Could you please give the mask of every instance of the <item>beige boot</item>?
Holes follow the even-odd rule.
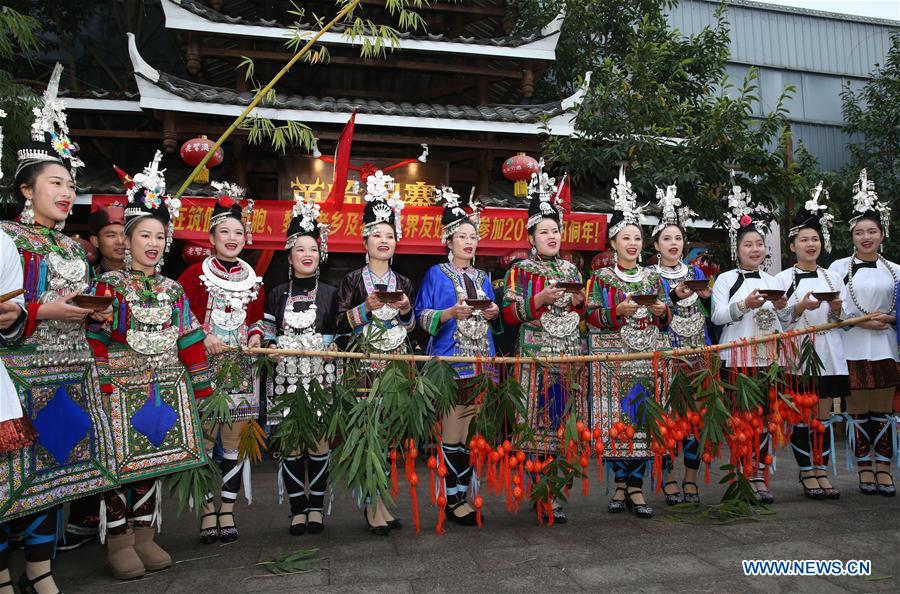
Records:
[[[135,534],[129,530],[126,534],[110,534],[106,536],[107,557],[114,577],[121,580],[129,580],[145,576],[145,566],[135,550]]]
[[[172,564],[172,560],[169,554],[160,547],[154,540],[156,529],[152,527],[134,527],[134,533],[135,543],[134,548],[147,571],[157,571],[168,569]]]

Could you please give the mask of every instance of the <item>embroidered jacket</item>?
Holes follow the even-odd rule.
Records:
[[[521,353],[528,353],[544,344],[544,330],[541,320],[542,316],[551,310],[547,305],[536,307],[535,298],[547,285],[550,280],[582,283],[582,275],[575,265],[559,258],[547,259],[533,256],[516,262],[506,274],[505,281],[502,313],[504,322],[511,326],[521,325],[518,338],[517,350]],[[578,314],[579,318],[584,318],[586,314],[586,298],[579,307],[567,306],[565,311],[572,311]],[[577,326],[573,335],[572,354],[580,354],[580,333]]]
[[[136,329],[140,326],[132,310],[135,305],[153,307],[165,302],[171,305],[171,315],[162,325],[164,331],[171,331],[176,338],[177,356],[190,375],[195,397],[199,399],[209,396],[212,391],[206,354],[203,342],[205,335],[192,313],[189,301],[181,286],[175,281],[157,274],[149,277],[138,271],[113,271],[102,276],[97,283],[96,295],[111,294],[115,296],[112,319],[100,325],[92,325],[88,333],[88,340],[97,363],[102,392],[113,392],[108,373],[108,346],[112,341],[128,346],[129,330]],[[139,296],[139,303],[129,302],[127,296]]]
[[[263,320],[265,293],[261,278],[257,276],[249,264],[239,259],[228,271],[218,259],[211,257],[202,263],[197,263],[187,268],[178,279],[189,301],[192,312],[207,334],[214,334],[231,346],[246,345],[248,339],[254,335],[264,336]],[[225,321],[220,324],[215,322],[221,314]],[[225,275],[234,276],[235,280],[231,281],[224,279]],[[234,311],[238,306],[242,307],[244,314]],[[233,319],[235,315],[244,318],[242,322]],[[211,280],[207,277],[211,274],[218,278]],[[213,286],[215,290],[211,291],[209,285]]]

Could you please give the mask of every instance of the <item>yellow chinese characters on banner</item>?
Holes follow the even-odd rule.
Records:
[[[478,255],[504,255],[517,248],[528,247],[526,223],[527,209],[487,208],[481,212]],[[409,206],[403,209],[402,237],[396,253],[419,254],[442,254],[447,251],[441,240],[442,207],[437,206]],[[286,232],[292,217],[293,201],[257,200],[250,222],[253,239],[251,249],[284,250]],[[362,233],[363,204],[344,204],[338,209],[327,203],[323,203],[319,221],[329,226],[328,248],[333,252],[363,252]],[[593,252],[604,249],[607,220],[605,214],[574,212],[566,215],[563,236],[563,248]],[[181,212],[175,223],[175,238],[206,246],[209,240],[209,222],[215,202],[213,198],[183,198]],[[95,210],[123,200],[123,196],[107,195],[93,195],[92,207]]]
[[[395,191],[399,192],[406,206],[435,206],[435,185],[420,180],[409,183],[395,182]],[[298,177],[289,183],[295,200],[299,197],[306,201],[325,202],[330,194],[333,184],[322,180],[318,175],[314,179],[305,181]],[[364,204],[365,189],[358,181],[347,180],[344,196],[344,204],[356,205]]]

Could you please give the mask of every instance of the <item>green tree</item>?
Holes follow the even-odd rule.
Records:
[[[842,109],[845,122],[845,131],[854,138],[848,145],[851,155],[851,163],[842,174],[845,189],[837,202],[840,206],[841,219],[846,221],[852,216],[851,185],[857,178],[860,169],[866,168],[870,179],[874,180],[880,199],[888,201],[896,213],[900,191],[900,33],[894,33],[891,37],[891,45],[884,64],[878,67],[864,86],[855,93],[848,83],[842,91]],[[896,241],[885,242],[885,256],[894,261],[900,256],[900,248]],[[891,223],[891,238],[900,237],[900,225],[895,215]]]
[[[37,19],[18,12],[7,6],[1,6],[0,11],[0,65],[0,105],[0,109],[6,113],[6,117],[0,120],[3,131],[2,161],[0,165],[4,174],[4,181],[9,184],[15,170],[16,159],[15,150],[27,137],[33,117],[32,110],[37,98],[30,88],[17,82],[13,75],[6,67],[15,56],[29,56],[42,45],[38,37],[40,24]]]
[[[640,195],[650,201],[655,195],[655,187],[676,182],[682,200],[705,218],[721,219],[724,211],[722,193],[729,180],[727,166],[736,166],[747,180],[755,199],[779,213],[788,199],[803,196],[802,180],[795,167],[786,167],[783,136],[787,121],[783,102],[793,89],[785,89],[771,113],[761,115],[757,73],[754,69],[739,84],[728,80],[725,67],[729,52],[729,31],[725,6],[718,8],[716,24],[692,36],[671,28],[664,12],[678,3],[671,0],[643,0],[628,3],[573,0],[540,3],[535,0],[518,0],[515,4],[525,29],[565,9],[566,13],[555,64],[543,83],[542,92],[556,92],[556,98],[572,92],[581,84],[585,71],[593,73],[575,122],[578,132],[570,137],[544,137],[544,153],[572,174],[577,187],[593,186],[599,191],[614,177],[617,163],[629,162],[629,178]]]

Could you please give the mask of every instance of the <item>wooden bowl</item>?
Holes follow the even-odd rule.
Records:
[[[820,301],[831,302],[839,296],[839,292],[835,291],[829,291],[827,292],[813,292],[812,294],[814,298]]]
[[[759,289],[759,293],[768,301],[775,301],[779,299],[785,295],[785,291],[778,289]]]
[[[693,280],[685,280],[684,285],[689,289],[694,292],[704,290],[709,288],[709,279],[695,279]]]
[[[102,296],[92,295],[85,295],[81,294],[72,299],[71,303],[76,306],[85,309],[89,309],[95,311],[103,311],[113,303],[115,297],[111,295]]]
[[[584,288],[584,284],[579,282],[569,281],[558,281],[555,286],[558,288],[564,289],[566,292],[573,293],[577,293],[582,292]]]
[[[630,296],[630,299],[636,303],[640,306],[649,306],[655,303],[658,299],[658,295],[654,294],[635,294]]]
[[[489,299],[465,299],[466,304],[476,310],[485,310],[490,307],[493,302]]]
[[[375,291],[375,295],[377,299],[383,303],[387,304],[399,302],[403,296],[403,291]]]

